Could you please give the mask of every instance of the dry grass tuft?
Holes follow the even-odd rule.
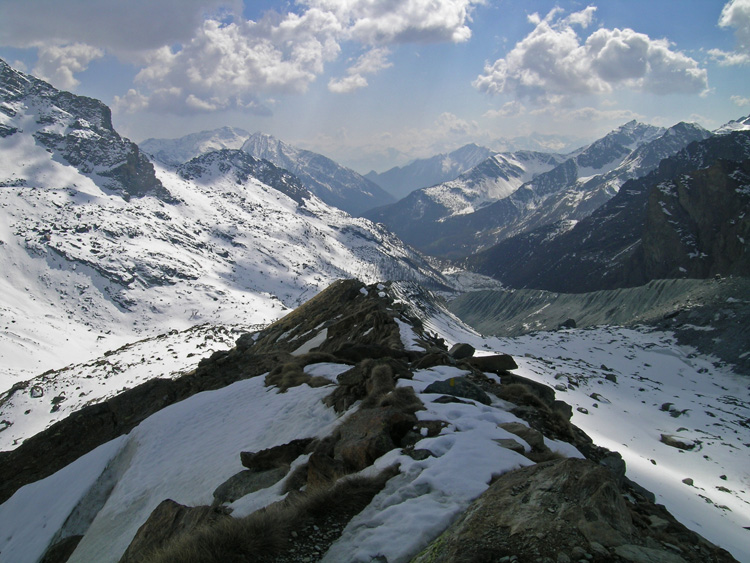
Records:
[[[332,487],[321,487],[295,495],[241,519],[225,519],[209,527],[202,528],[191,534],[178,537],[162,548],[143,558],[146,563],[244,563],[248,561],[267,562],[274,561],[291,546],[291,530],[309,520],[320,521],[333,514],[338,518],[343,517],[347,520],[362,510],[385,485],[386,481],[399,472],[394,466],[385,470],[375,477],[350,477],[341,479]]]
[[[520,383],[514,383],[507,385],[501,385],[495,389],[499,398],[510,402],[520,406],[528,406],[547,411],[549,408],[542,400],[532,393],[528,387]]]
[[[411,387],[398,387],[380,399],[379,406],[384,407],[393,407],[403,412],[414,413],[419,410],[425,410],[424,405]]]

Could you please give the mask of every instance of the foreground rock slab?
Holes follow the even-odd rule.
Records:
[[[500,561],[574,561],[582,558],[589,561],[614,561],[676,563],[681,562],[721,562],[734,560],[727,552],[709,543],[677,522],[658,505],[636,500],[636,495],[622,489],[615,474],[606,468],[588,460],[566,459],[542,463],[503,475],[450,527],[418,556],[412,563]]]

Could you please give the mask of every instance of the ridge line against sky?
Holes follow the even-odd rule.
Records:
[[[475,142],[496,149],[498,139],[541,133],[591,140],[633,118],[665,127],[680,121],[696,121],[710,130],[750,112],[750,0],[644,0],[595,2],[531,0],[154,0],[0,0],[0,56],[14,67],[44,79],[59,88],[101,99],[113,108],[115,127],[136,142],[149,137],[169,138],[228,125],[269,133],[293,144],[319,152],[360,171],[379,170]]]

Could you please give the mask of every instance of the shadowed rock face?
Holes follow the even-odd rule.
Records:
[[[543,463],[508,473],[498,478],[488,490],[474,502],[454,524],[412,561],[416,563],[466,563],[498,561],[515,556],[518,561],[567,561],[583,559],[594,561],[658,561],[664,563],[722,561],[734,561],[729,554],[709,544],[674,520],[662,507],[637,499],[632,495],[626,497],[615,473],[589,460],[567,459]]]
[[[706,277],[715,275],[748,275],[748,212],[750,197],[747,160],[750,156],[750,131],[740,131],[692,143],[673,157],[662,160],[658,168],[644,177],[626,182],[612,199],[573,227],[556,224],[509,239],[466,260],[470,268],[491,276],[512,287],[575,293],[641,285],[653,279],[683,277]]]
[[[0,59],[0,102],[4,103],[1,111],[13,119],[23,112],[34,111],[38,129],[34,134],[35,141],[84,174],[92,176],[100,186],[118,193],[124,198],[154,195],[168,202],[174,202],[173,198],[156,177],[153,166],[146,156],[142,154],[135,144],[119,135],[113,128],[110,109],[98,100],[57,90],[47,83],[32,76],[17,72]],[[18,133],[21,129],[5,126],[0,135],[7,136]]]

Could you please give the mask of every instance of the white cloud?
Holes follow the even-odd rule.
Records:
[[[38,61],[31,72],[36,76],[49,82],[57,88],[68,90],[74,89],[80,83],[73,74],[86,70],[90,62],[95,59],[100,58],[105,54],[102,50],[85,44],[77,43],[71,45],[61,46],[47,46],[38,48]]]
[[[372,49],[358,58],[356,63],[347,69],[347,76],[340,79],[330,79],[328,86],[330,91],[336,93],[348,93],[367,86],[368,84],[364,75],[377,73],[382,70],[393,66],[387,59],[390,53],[389,49],[381,47]]]
[[[750,64],[750,0],[731,0],[723,8],[718,22],[719,26],[725,28],[734,28],[737,42],[737,47],[736,51],[729,52],[718,49],[712,49],[708,51],[709,55],[722,66],[736,66]]]
[[[471,31],[468,25],[474,5],[483,4],[485,0],[387,0],[383,1],[363,0],[301,0],[305,5],[333,14],[345,26],[348,38],[370,45],[416,42],[466,42],[471,36]]]
[[[723,7],[718,24],[722,27],[730,27],[734,28],[739,50],[745,53],[750,53],[750,0],[732,0]]]
[[[736,66],[748,64],[750,63],[750,55],[745,53],[723,51],[719,49],[712,49],[707,52],[720,66]]]
[[[489,119],[513,117],[523,115],[527,109],[518,100],[506,102],[499,110],[490,110],[482,116]]]
[[[678,51],[674,51],[667,40],[655,39],[629,29],[598,29],[583,40],[577,28],[586,28],[591,24],[595,9],[591,6],[565,18],[560,18],[561,9],[554,9],[543,19],[534,13],[528,20],[536,27],[503,58],[485,66],[484,72],[473,83],[476,88],[491,94],[511,94],[521,98],[528,98],[540,104],[563,103],[572,96],[590,94],[607,94],[621,87],[658,94],[681,93],[699,93],[707,89],[707,74],[693,59]]]
[[[115,100],[118,111],[155,110],[184,114],[240,108],[263,113],[269,111],[259,98],[276,93],[301,93],[325,71],[325,65],[338,57],[345,42],[358,43],[370,49],[342,78],[329,83],[330,90],[342,93],[367,86],[366,76],[387,68],[388,45],[410,42],[459,42],[469,40],[472,9],[486,0],[296,0],[286,13],[267,12],[257,21],[243,19],[243,0],[66,0],[3,0],[3,16],[0,20],[0,44],[17,47],[38,47],[40,60],[38,69],[61,87],[73,87],[77,82],[74,75],[88,64],[83,54],[72,55],[74,48],[102,55],[104,51],[141,67],[133,89]],[[65,61],[56,49],[68,50]]]
[[[176,113],[195,113],[233,108],[242,108],[266,115],[269,109],[256,101],[259,95],[277,92],[304,92],[308,86],[323,70],[324,64],[338,57],[340,47],[334,38],[339,29],[338,22],[326,14],[311,10],[301,16],[289,17],[276,26],[265,20],[259,22],[247,21],[226,24],[211,19],[204,21],[191,40],[177,50],[166,47],[152,51],[146,59],[146,64],[136,76],[137,92],[126,97],[135,103],[120,100],[119,108],[137,108]]]
[[[738,95],[734,95],[730,98],[733,103],[739,107],[749,107],[750,105],[750,97],[743,97]]]
[[[368,85],[366,78],[359,74],[354,74],[338,79],[331,79],[328,84],[329,91],[342,94],[349,93],[365,87]]]

